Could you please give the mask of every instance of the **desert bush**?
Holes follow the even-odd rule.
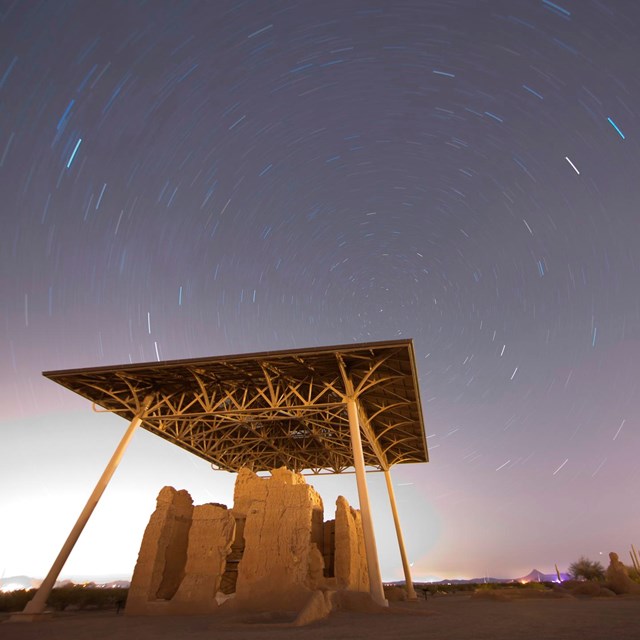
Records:
[[[568,572],[571,577],[575,579],[581,579],[591,581],[600,581],[604,580],[604,568],[600,562],[592,561],[582,555],[578,560],[569,566]]]
[[[35,593],[35,589],[27,590],[22,589],[8,592],[0,592],[0,611],[5,612],[15,612],[23,610],[27,603],[33,596]]]
[[[118,601],[124,601],[129,590],[122,588],[104,588],[86,587],[79,585],[70,586],[54,589],[47,600],[47,604],[56,610],[62,611],[69,607],[80,609],[93,608],[115,608]]]
[[[541,582],[530,582],[523,585],[523,586],[528,589],[541,591],[545,591],[549,588],[551,583]]]
[[[628,574],[631,579],[638,583],[640,583],[640,572],[633,567],[631,567],[627,566]]]
[[[75,585],[53,589],[47,601],[47,605],[57,611],[63,611],[69,607],[77,609],[93,608],[104,609],[116,608],[118,602],[122,603],[126,601],[128,589],[124,588],[94,588]],[[0,612],[13,612],[22,611],[35,594],[35,589],[29,590],[18,590],[4,593],[0,592]]]

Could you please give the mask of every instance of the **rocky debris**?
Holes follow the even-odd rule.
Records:
[[[405,602],[408,598],[406,588],[394,585],[384,585],[384,591],[385,599],[389,602]]]
[[[334,610],[367,613],[389,613],[389,608],[376,603],[368,592],[344,590],[335,591],[334,602]]]
[[[595,581],[582,581],[573,580],[564,582],[562,586],[573,596],[606,597],[614,597],[615,593],[606,587],[604,583]]]
[[[304,626],[327,617],[335,607],[336,591],[328,591],[316,590],[312,591],[307,601],[294,620],[291,626]]]
[[[606,582],[606,586],[617,595],[630,594],[640,594],[640,584],[636,583],[629,577],[627,567],[620,561],[617,553],[611,552],[609,555],[610,563],[605,573]]]
[[[609,554],[610,562],[609,566],[605,572],[605,582],[592,580],[568,580],[563,582],[557,589],[561,589],[574,596],[605,597],[614,597],[617,595],[640,595],[640,585],[630,578],[627,567],[620,561],[618,556],[614,551]]]

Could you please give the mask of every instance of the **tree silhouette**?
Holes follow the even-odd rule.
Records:
[[[570,576],[575,579],[594,580],[604,580],[604,568],[600,562],[592,561],[582,555],[578,560],[570,565],[568,571]]]

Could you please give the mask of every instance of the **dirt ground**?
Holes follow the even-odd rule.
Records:
[[[263,616],[236,618],[215,616],[167,617],[127,616],[113,612],[78,612],[53,615],[47,621],[32,623],[3,623],[0,627],[0,639],[5,640],[205,640],[264,640],[268,639],[395,640],[413,639],[456,640],[638,640],[640,636],[640,597],[546,599],[527,599],[505,602],[474,599],[469,594],[433,597],[425,602],[392,604],[387,613],[375,614],[336,612],[325,620],[300,628],[289,627],[277,618],[268,624]]]

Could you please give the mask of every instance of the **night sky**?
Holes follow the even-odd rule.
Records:
[[[535,567],[549,573],[585,555],[606,564],[611,550],[629,564],[628,547],[640,544],[640,239],[639,2],[626,0],[400,0],[148,2],[51,1],[0,2],[0,435],[0,574],[44,576],[127,425],[118,417],[92,413],[90,404],[40,376],[48,370],[405,338],[414,338],[431,462],[392,470],[414,577],[517,577]],[[163,484],[189,489],[196,502],[231,502],[233,477],[143,431],[139,431],[62,575],[131,574],[144,528]],[[402,577],[382,475],[371,474],[370,485],[383,578]],[[309,479],[323,496],[328,519],[338,493],[357,503],[354,475]]]

